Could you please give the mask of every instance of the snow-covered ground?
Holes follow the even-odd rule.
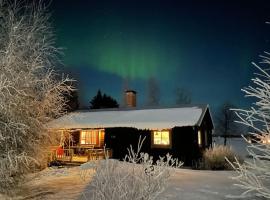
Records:
[[[166,200],[164,199],[173,200],[216,200],[231,199],[233,196],[240,195],[242,191],[237,187],[233,185],[235,183],[230,177],[236,174],[232,171],[210,171],[182,169],[178,169],[170,178],[168,188],[161,194],[158,200]]]
[[[177,169],[170,177],[167,189],[159,196],[158,200],[194,200],[198,199],[203,200],[213,200],[230,199],[233,195],[237,195],[241,193],[240,189],[233,185],[234,181],[229,178],[230,176],[234,175],[234,171],[211,171],[201,170]],[[24,199],[45,200],[49,199],[58,200],[85,200],[82,194],[88,187],[91,181],[91,176],[84,180],[81,179],[79,167],[72,167],[74,168],[54,169],[47,169],[37,174],[30,177],[31,181],[27,183],[28,189],[20,192],[17,197],[12,200],[20,200]],[[0,196],[1,200],[5,198]]]
[[[229,177],[235,176],[236,175],[234,171],[213,171],[201,170],[181,169],[177,169],[171,175],[167,189],[159,196],[158,200],[194,200],[198,199],[203,200],[215,200],[230,199],[235,195],[239,195],[242,191],[237,187],[232,184],[236,183]],[[48,168],[36,174],[34,174],[29,177],[30,181],[26,183],[25,188],[20,192],[14,200],[30,199],[39,200],[45,200],[49,199],[60,200],[86,200],[82,195],[86,190],[90,184],[91,180],[91,176],[94,172],[89,173],[90,176],[84,181],[81,177],[81,172],[79,167],[73,167],[71,168],[66,168],[56,169]],[[246,158],[247,153],[245,149],[247,144],[245,142],[242,138],[228,138],[228,144],[240,155],[244,158]],[[223,144],[223,138],[215,138],[215,144]],[[4,197],[0,195],[0,200],[5,199]]]
[[[85,187],[91,182],[91,176],[86,180],[82,180],[80,172],[79,167],[74,167],[70,168],[62,168],[58,169],[54,168],[48,168],[38,173],[30,175],[27,179],[25,184],[22,188],[12,200],[77,200],[80,196]],[[12,199],[4,198],[0,193],[0,200],[10,200]]]

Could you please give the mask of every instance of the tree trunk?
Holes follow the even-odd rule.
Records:
[[[224,135],[224,146],[226,146],[227,142],[227,137],[228,136]]]

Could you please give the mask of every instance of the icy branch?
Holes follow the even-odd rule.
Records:
[[[251,79],[254,86],[248,86],[242,90],[247,97],[253,97],[257,99],[255,106],[250,108],[249,110],[241,109],[234,109],[239,119],[238,123],[241,123],[249,127],[251,131],[249,132],[251,139],[249,139],[250,145],[246,148],[252,161],[246,161],[242,166],[238,160],[231,164],[237,172],[238,176],[233,178],[239,182],[237,186],[241,187],[244,191],[241,196],[245,196],[249,193],[253,193],[257,196],[264,197],[268,199],[270,198],[270,131],[269,127],[270,119],[270,75],[267,69],[260,68],[257,64],[253,63],[253,65],[260,71],[254,75],[258,76],[252,79]],[[269,53],[265,53],[267,55],[261,56],[263,59],[262,63],[270,65]],[[247,142],[248,142],[248,139],[244,138]]]
[[[63,94],[68,93],[73,89],[70,85],[71,80],[66,77],[59,77],[53,70],[55,65],[59,63],[59,55],[60,49],[55,47],[55,43],[54,34],[49,22],[49,16],[43,4],[39,1],[34,4],[29,5],[26,0],[11,1],[7,0],[1,0],[0,3],[0,192],[12,191],[24,177],[25,173],[32,171],[35,167],[40,167],[47,157],[46,151],[52,138],[48,133],[45,126],[46,123],[56,117],[61,116],[64,112],[63,108],[66,102]]]

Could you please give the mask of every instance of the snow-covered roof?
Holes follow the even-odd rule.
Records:
[[[70,113],[55,120],[48,124],[48,127],[52,129],[71,129],[98,128],[121,127],[132,127],[140,129],[161,129],[186,126],[191,126],[200,125],[208,107],[207,105],[193,106],[188,106],[173,108],[166,108],[144,109],[129,109],[123,110],[119,109],[115,110],[106,110],[84,111],[78,111]]]

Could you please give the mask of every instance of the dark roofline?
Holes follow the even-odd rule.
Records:
[[[197,123],[198,126],[201,126],[201,124],[205,115],[208,108],[208,105],[207,105],[203,108],[202,109],[202,113]]]
[[[209,105],[207,105],[202,112],[202,113],[197,123],[196,122],[197,126],[201,126],[201,124],[207,112],[207,110],[210,116],[211,121],[212,129],[214,129],[214,125],[212,115],[210,111]]]

